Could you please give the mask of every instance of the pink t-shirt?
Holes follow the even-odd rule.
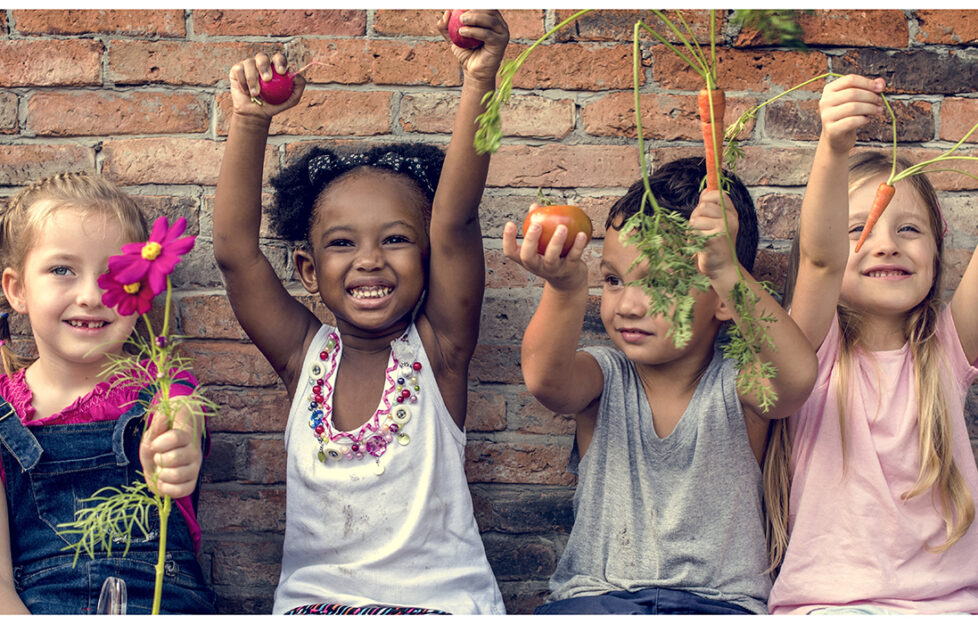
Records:
[[[32,420],[35,410],[32,404],[33,394],[25,379],[26,368],[17,371],[11,376],[0,374],[0,396],[12,406],[20,419],[28,427],[86,423],[117,419],[134,406],[141,388],[131,385],[113,384],[114,378],[96,385],[91,392],[79,398],[59,412],[45,418]],[[189,496],[174,500],[186,520],[195,548],[199,550],[201,538],[201,531]],[[182,384],[172,384],[171,397],[189,395],[193,390]],[[177,372],[174,377],[196,386],[197,379],[189,372]],[[0,460],[0,480],[6,484],[4,468]]]
[[[847,467],[843,467],[837,398],[838,378],[833,374],[840,348],[840,333],[836,319],[818,352],[819,373],[812,395],[788,423],[793,439],[789,526],[790,540],[782,568],[770,594],[769,607],[772,614],[805,613],[824,606],[871,605],[906,612],[978,612],[978,521],[948,550],[940,555],[928,551],[926,545],[941,545],[946,539],[945,523],[928,493],[903,501],[900,496],[915,484],[919,462],[917,412],[912,358],[908,344],[897,350],[855,355],[850,383],[851,396],[858,397],[846,410]],[[978,500],[978,469],[963,418],[966,395],[978,371],[966,358],[948,307],[939,317],[937,335],[946,358],[945,395],[952,418],[953,456],[973,498]]]

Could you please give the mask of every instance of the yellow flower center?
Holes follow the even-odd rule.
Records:
[[[140,288],[140,283],[140,282],[123,285],[123,289],[129,294],[135,294],[139,292]]]
[[[156,242],[150,241],[145,244],[141,251],[141,255],[144,260],[151,261],[156,259],[160,255],[162,248],[160,244]]]

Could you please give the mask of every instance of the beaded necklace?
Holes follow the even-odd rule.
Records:
[[[319,357],[309,368],[307,385],[311,385],[311,392],[308,396],[309,425],[319,444],[317,458],[325,464],[335,461],[358,461],[372,457],[377,462],[374,471],[378,476],[385,472],[379,461],[394,440],[402,447],[410,443],[410,437],[403,429],[413,416],[411,406],[417,403],[420,390],[418,378],[422,365],[415,357],[415,349],[407,341],[407,332],[399,338],[391,342],[391,364],[385,369],[386,386],[381,400],[382,406],[358,429],[351,432],[335,431],[331,419],[333,386],[330,382],[339,363],[342,347],[339,334],[331,332]]]

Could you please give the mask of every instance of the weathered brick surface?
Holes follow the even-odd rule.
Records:
[[[195,33],[211,36],[243,36],[292,37],[298,35],[337,36],[359,36],[364,34],[366,25],[366,12],[362,10],[282,10],[264,9],[226,10],[196,10],[192,12]]]
[[[101,60],[103,49],[102,42],[90,40],[45,40],[12,40],[0,41],[0,87],[74,86],[96,85],[100,83]]]
[[[24,35],[84,35],[92,33],[108,33],[119,35],[146,37],[183,37],[186,33],[184,14],[183,10],[14,10],[13,15],[17,33]]]
[[[381,142],[418,141],[448,145],[462,77],[453,54],[433,26],[441,12],[427,9],[262,9],[7,10],[0,15],[0,209],[23,184],[65,170],[97,171],[132,193],[148,219],[185,217],[197,244],[174,271],[176,326],[206,394],[220,409],[208,418],[209,452],[201,475],[200,514],[205,536],[200,559],[223,613],[269,613],[278,579],[285,517],[285,450],[282,438],[290,402],[282,382],[236,323],[213,257],[213,211],[215,188],[231,110],[226,78],[231,65],[259,52],[285,52],[293,69],[317,61],[303,72],[309,84],[301,105],[274,119],[264,161],[260,248],[288,289],[322,321],[334,321],[317,295],[307,294],[293,277],[292,243],[279,239],[269,227],[268,213],[275,208],[270,176],[315,144],[356,151]],[[595,224],[594,238],[584,253],[590,289],[579,344],[609,344],[600,316],[600,255],[608,209],[639,175],[632,82],[632,28],[639,18],[674,40],[649,10],[613,9],[594,11],[537,48],[514,79],[511,100],[501,111],[504,144],[492,160],[480,212],[486,263],[486,285],[480,338],[469,371],[466,465],[475,514],[508,611],[528,614],[547,597],[547,582],[571,531],[575,477],[565,471],[576,428],[573,416],[551,413],[527,392],[520,369],[521,337],[541,295],[543,281],[502,256],[502,230],[508,220],[520,225],[540,190],[550,202],[580,205]],[[718,11],[718,80],[727,93],[727,123],[746,110],[826,71],[884,76],[896,116],[899,151],[916,162],[937,156],[958,141],[977,121],[978,10],[829,10],[801,16],[807,53],[761,42],[753,31],[731,24],[732,11]],[[740,134],[745,157],[736,164],[757,205],[761,242],[753,274],[780,287],[788,270],[788,256],[819,131],[818,101],[825,80],[818,80],[762,109]],[[674,158],[703,155],[694,99],[703,82],[660,43],[642,33],[639,91],[648,164],[654,170]],[[945,244],[946,287],[955,289],[978,241],[977,181],[956,172],[932,174],[950,228]],[[569,8],[504,10],[513,38],[505,57],[511,60],[548,29],[575,12]],[[889,150],[890,121],[882,114],[859,132],[857,150]],[[11,317],[12,347],[27,356],[35,353],[27,317]],[[709,42],[706,10],[681,11],[701,45]],[[969,394],[966,428],[978,455],[978,385]],[[978,157],[978,132],[958,151]],[[157,326],[162,321],[163,303],[158,301],[149,316]],[[957,167],[978,175],[978,164],[959,160]]]
[[[200,96],[183,93],[135,92],[125,93],[101,92],[43,92],[31,97],[28,107],[27,128],[38,135],[49,136],[63,136],[202,133],[209,129],[210,119],[207,100]]]

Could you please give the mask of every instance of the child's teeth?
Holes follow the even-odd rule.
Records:
[[[377,298],[385,296],[391,292],[391,288],[387,287],[375,287],[371,288],[358,288],[351,291],[351,294],[356,298]]]

